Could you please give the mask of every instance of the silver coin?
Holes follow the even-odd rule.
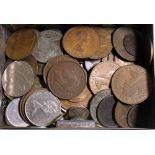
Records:
[[[35,48],[33,52],[33,56],[37,59],[36,60],[42,63],[47,63],[48,60],[52,57],[59,56],[57,55],[62,55],[63,53],[60,46],[60,41],[62,37],[62,33],[58,30],[47,30],[40,32],[40,37],[38,38],[38,42],[36,47]]]
[[[32,67],[27,63],[23,61],[15,61],[9,65],[8,66],[5,70],[2,77],[2,85],[5,92],[7,92],[8,95],[14,97],[18,97],[22,96],[28,92],[31,88],[33,84],[34,80],[34,75]]]
[[[57,98],[51,93],[47,91],[43,90],[39,90],[30,95],[27,100],[25,104],[25,113],[27,118],[33,125],[38,126],[49,126],[61,113],[61,108],[59,99]]]
[[[89,71],[96,65],[101,62],[101,59],[96,59],[98,60],[86,60],[84,64],[85,64],[85,67],[87,71]]]
[[[44,63],[37,63],[38,65],[38,71],[37,75],[43,75],[43,72],[45,65]]]
[[[68,129],[73,128],[95,128],[96,126],[96,125],[95,121],[91,120],[62,120],[57,122],[57,127],[60,128],[64,128]]]
[[[97,108],[100,102],[107,96],[111,95],[111,90],[109,89],[105,89],[107,90],[102,90],[95,94],[95,95],[92,99],[90,103],[90,114],[92,118],[95,122],[99,122],[98,121],[96,114]]]
[[[26,127],[30,125],[28,124],[24,121],[20,115],[19,110],[19,108],[20,98],[15,98],[17,99],[12,100],[8,105],[5,112],[5,116],[8,123],[8,125],[10,125],[16,127]]]

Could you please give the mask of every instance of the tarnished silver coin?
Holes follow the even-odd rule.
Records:
[[[19,110],[19,108],[20,98],[15,98],[17,99],[12,100],[8,105],[5,112],[5,117],[8,123],[10,124],[7,124],[15,127],[27,127],[30,125],[28,124],[24,121],[20,115]]]
[[[98,121],[96,114],[97,108],[100,102],[107,96],[111,95],[111,90],[109,89],[105,90],[102,90],[95,94],[95,95],[92,99],[90,103],[90,114],[92,118],[95,122],[99,122]]]
[[[34,48],[33,55],[36,59],[38,61],[42,63],[47,63],[48,60],[52,57],[59,56],[57,55],[62,55],[63,53],[60,46],[60,42],[62,37],[62,33],[58,30],[47,30],[40,32],[40,37],[38,38],[38,42],[35,49]]]
[[[59,99],[54,96],[53,94],[46,90],[40,90],[31,94],[28,98],[25,103],[25,113],[27,118],[33,125],[38,126],[49,126],[61,113],[61,108]]]
[[[101,59],[96,59],[98,60],[86,60],[84,63],[86,70],[89,71],[96,65],[101,62]]]
[[[2,77],[2,84],[5,91],[10,96],[14,97],[18,97],[22,96],[28,92],[31,88],[33,84],[34,80],[34,75],[32,67],[27,63],[23,61],[15,61],[9,65],[8,66],[5,70]]]
[[[91,120],[62,120],[57,122],[57,127],[60,128],[64,128],[68,129],[73,128],[95,128],[96,124],[95,125],[95,121]]]
[[[45,65],[44,63],[37,63],[38,65],[38,71],[37,75],[43,75],[43,72]]]

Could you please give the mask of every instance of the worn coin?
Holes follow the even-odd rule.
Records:
[[[114,73],[119,67],[119,65],[113,62],[104,62],[100,63],[94,67],[90,74],[89,80],[89,84],[91,89],[94,94],[95,94],[101,90],[106,89],[108,89],[110,84],[111,78]]]
[[[114,94],[118,99],[124,103],[131,104],[137,104],[141,103],[149,97],[151,92],[152,86],[151,78],[147,70],[140,66],[136,65],[126,65],[128,66],[124,66],[117,70],[113,76],[111,84],[112,85],[112,89]]]
[[[119,101],[118,101],[115,108],[115,119],[116,121],[121,127],[125,128],[129,128],[127,121],[127,117],[129,110],[133,107],[130,105],[122,103]]]
[[[114,56],[114,62],[116,63],[121,67],[127,65],[132,64],[132,62],[128,62],[119,58],[116,56]]]
[[[20,30],[19,30],[13,33],[9,38],[7,42],[6,49],[6,55],[11,59],[16,60],[20,60],[25,58],[32,54],[34,48],[37,42],[37,36],[36,32],[32,29],[22,29]]]
[[[90,109],[90,114],[92,118],[95,122],[98,122],[96,114],[97,108],[99,104],[102,100],[103,99],[108,96],[111,95],[111,90],[109,89],[105,90],[102,90],[95,94],[95,97],[94,95],[90,102],[89,111]]]
[[[37,59],[36,60],[42,63],[46,63],[51,57],[54,57],[58,55],[62,55],[63,53],[60,46],[60,41],[62,37],[62,33],[58,30],[45,30],[41,32],[40,33],[40,37],[38,39],[38,43],[35,48],[33,52],[33,56]]]
[[[65,34],[63,38],[63,46],[66,52],[70,55],[76,58],[88,58],[92,56],[93,56],[97,48],[99,48],[99,37],[96,31],[92,28],[85,26],[77,26],[79,27],[74,27],[68,30]]]
[[[42,91],[40,90],[35,92],[28,97],[25,103],[25,113],[27,118],[33,125],[40,126],[49,126],[52,122],[55,119],[61,114],[60,101],[51,93],[47,91]]]
[[[95,66],[101,62],[101,59],[96,59],[98,60],[85,60],[84,64],[87,71],[89,71]]]
[[[96,112],[97,118],[100,123],[105,127],[108,127],[113,128],[118,127],[117,123],[116,123],[114,118],[113,116],[114,108],[115,110],[116,101],[113,95],[108,95],[110,96],[107,96],[103,99],[102,100],[99,104]]]
[[[67,61],[65,62],[61,62],[54,65],[50,70],[48,74],[48,84],[49,88],[53,94],[60,98],[65,99],[71,99],[79,95],[84,89],[86,85],[87,77],[85,72],[81,66],[75,62],[71,61]]]
[[[32,67],[27,63],[23,61],[15,61],[9,65],[8,66],[5,70],[2,77],[2,84],[5,91],[10,96],[14,97],[18,97],[23,95],[27,93],[31,88],[33,84],[34,80],[34,75]]]
[[[19,106],[20,98],[15,98],[17,99],[12,100],[8,105],[5,112],[5,116],[10,125],[14,126],[15,127],[26,127],[30,125],[26,123],[21,117],[19,111]]]
[[[112,32],[115,30],[112,28],[105,28],[97,27],[93,29],[97,32],[97,33],[99,36],[99,46],[96,50],[93,56],[89,57],[92,59],[97,59],[102,58],[106,56],[111,52],[113,47],[112,42],[112,38],[111,40],[112,36]]]
[[[47,76],[49,71],[53,66],[55,64],[59,62],[68,61],[73,61],[78,63],[78,61],[74,59],[67,55],[60,55],[53,58],[50,58],[46,65],[45,66],[43,72],[43,77],[46,84]]]

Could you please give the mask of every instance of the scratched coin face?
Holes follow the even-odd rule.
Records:
[[[90,87],[93,93],[95,94],[101,90],[106,89],[108,89],[110,84],[111,78],[114,73],[119,67],[119,65],[113,62],[102,62],[95,66],[90,74],[89,81]]]
[[[36,47],[33,52],[33,55],[37,60],[38,61],[42,63],[46,63],[51,57],[56,57],[54,56],[62,55],[63,53],[60,46],[60,42],[62,37],[62,33],[58,30],[45,30],[41,32],[40,31],[40,36],[38,40],[38,43]]]
[[[10,96],[14,97],[18,97],[23,95],[27,93],[31,88],[33,84],[34,80],[34,75],[32,67],[27,63],[23,61],[15,61],[9,65],[8,66],[5,70],[3,74],[2,80],[2,84],[5,91]]]
[[[25,106],[25,113],[27,118],[33,125],[38,126],[49,126],[54,120],[55,119],[61,114],[60,101],[51,93],[47,91],[37,91],[30,95],[26,101]]]
[[[17,99],[12,100],[8,105],[5,112],[5,116],[9,125],[16,127],[27,127],[30,125],[28,124],[24,121],[20,115],[19,110],[19,106],[20,98],[15,98]]]
[[[152,81],[150,76],[146,69],[143,68],[143,67],[136,65],[128,65],[122,67],[116,71],[112,79],[111,86],[112,84],[112,89],[114,94],[118,99],[124,103],[131,104],[137,104],[141,103],[149,97],[152,89]]]

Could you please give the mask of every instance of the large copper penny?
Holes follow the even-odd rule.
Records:
[[[99,49],[99,37],[96,31],[92,28],[85,26],[81,26],[77,27],[74,27],[68,30],[65,34],[63,38],[63,46],[66,52],[70,55],[76,58],[88,58],[92,56],[95,52],[98,47]]]
[[[106,56],[111,52],[113,47],[112,42],[112,38],[111,40],[112,36],[112,32],[115,30],[112,28],[103,28],[97,27],[93,29],[98,33],[99,37],[99,46],[96,50],[96,51],[92,57],[91,55],[91,59],[97,59],[102,58]]]
[[[51,68],[52,66],[53,68],[53,65],[59,62],[66,61],[73,61],[78,63],[78,61],[74,59],[67,55],[60,55],[53,58],[50,58],[49,60],[45,66],[43,72],[43,77],[46,84],[46,82],[48,73]]]
[[[47,91],[42,91],[40,90],[35,92],[28,97],[25,103],[25,113],[27,118],[33,125],[40,126],[49,126],[53,121],[55,119],[61,114],[60,101],[51,93]]]
[[[106,89],[108,89],[110,84],[111,78],[114,73],[119,67],[119,65],[113,62],[102,62],[95,66],[90,74],[89,81],[90,87],[93,93],[95,94],[101,90]]]
[[[103,99],[102,100],[99,104],[96,112],[97,118],[100,123],[105,127],[108,127],[113,128],[118,127],[117,123],[116,123],[114,118],[113,116],[114,108],[115,110],[116,101],[113,95],[108,95],[110,96],[107,96]]]
[[[25,58],[32,54],[34,48],[37,42],[37,36],[36,32],[32,29],[22,29],[18,31],[17,31],[10,36],[7,42],[6,49],[6,55],[11,59],[16,60],[20,60]]]
[[[46,63],[51,57],[54,57],[58,55],[62,55],[63,53],[60,46],[60,41],[62,37],[62,33],[58,30],[45,30],[41,32],[40,33],[40,37],[38,39],[38,43],[36,47],[33,52],[33,55],[37,60],[38,61],[42,63]]]
[[[148,72],[147,71],[147,70],[140,66],[136,65],[126,65],[128,66],[124,66],[117,70],[113,76],[111,86],[112,84],[112,89],[114,94],[118,99],[124,103],[131,104],[137,104],[141,103],[149,97],[151,92],[152,82],[152,81]]]
[[[119,101],[118,101],[115,108],[115,119],[118,124],[122,127],[125,128],[129,128],[127,121],[127,117],[128,113],[132,106],[127,104],[122,103]]]
[[[81,66],[75,62],[71,61],[65,62],[56,63],[50,70],[48,74],[48,84],[49,88],[53,94],[60,98],[65,99],[71,99],[79,95],[84,89],[86,85],[87,77],[85,72]]]
[[[8,65],[8,66],[5,70],[3,74],[2,80],[2,84],[4,89],[7,93],[10,96],[14,97],[18,97],[23,95],[27,93],[31,88],[33,84],[34,80],[34,75],[32,67],[27,63],[23,61],[16,61]]]

